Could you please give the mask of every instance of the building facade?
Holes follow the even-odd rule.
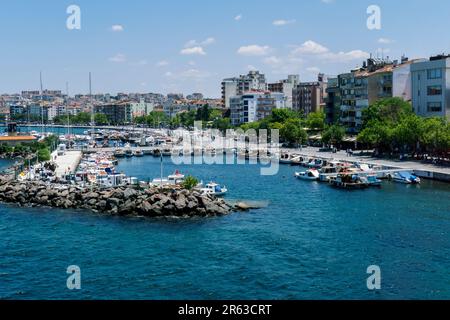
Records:
[[[285,108],[285,97],[283,93],[272,93],[267,91],[265,92],[249,92],[242,95],[231,97],[230,101],[231,121],[232,125],[237,125],[259,121],[271,115],[274,108],[275,109],[281,109]]]
[[[300,83],[294,87],[293,92],[293,108],[295,111],[302,112],[305,116],[312,112],[316,112],[323,111],[325,106],[326,92],[327,84],[325,78],[323,74],[319,74],[318,81],[312,82],[306,82]]]
[[[300,83],[300,80],[299,75],[290,75],[289,74],[288,79],[279,81],[280,82],[273,83],[269,83],[268,85],[268,89],[270,92],[277,93],[282,93],[284,94],[286,98],[285,107],[289,109],[293,109],[293,91],[296,86]]]
[[[339,121],[340,112],[341,98],[339,84],[339,80],[336,76],[336,78],[329,78],[327,87],[326,92],[325,107],[324,112],[326,116],[326,124],[333,124]]]
[[[98,105],[94,106],[94,114],[102,114],[106,115],[109,121],[113,124],[122,124],[131,123],[133,119],[132,107],[130,103],[119,103],[115,104],[110,104]]]
[[[428,61],[414,63],[411,67],[412,89],[412,102],[415,113],[421,116],[430,117],[444,117],[450,120],[450,56],[440,56],[431,57]]]
[[[222,98],[225,108],[230,108],[230,98],[239,95],[243,94],[250,91],[264,91],[267,89],[267,85],[265,75],[257,71],[251,71],[246,75],[239,76],[241,77],[224,79],[221,84],[222,90]]]

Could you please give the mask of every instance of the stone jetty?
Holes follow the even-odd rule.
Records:
[[[246,209],[239,206],[233,206],[227,203],[222,199],[207,195],[203,195],[198,192],[181,189],[170,189],[162,190],[158,188],[150,188],[142,189],[131,187],[122,187],[107,189],[101,189],[94,187],[83,188],[74,186],[50,184],[40,181],[28,181],[20,182],[0,175],[0,202],[14,204],[26,207],[50,207],[66,209],[81,209],[110,215],[129,216],[162,217],[181,217],[185,218],[196,217],[223,216],[235,211],[245,211]]]

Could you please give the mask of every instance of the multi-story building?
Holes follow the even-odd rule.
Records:
[[[135,102],[131,103],[131,106],[133,117],[140,117],[149,115],[154,109],[154,104],[152,103],[146,103],[142,98],[141,101],[139,103]]]
[[[266,82],[265,75],[257,71],[251,71],[246,75],[239,76],[241,77],[224,79],[222,82],[222,99],[226,109],[230,108],[230,98],[234,96],[241,95],[245,93],[253,90],[258,91],[265,91],[267,86]]]
[[[364,109],[375,102],[380,99],[394,97],[400,97],[407,101],[411,95],[409,79],[411,79],[410,72],[418,60],[409,61],[407,58],[403,57],[400,64],[396,61],[369,59],[364,63],[362,68],[353,70],[349,73],[338,75],[341,105],[340,123],[347,128],[348,132],[353,133],[359,132],[363,123],[362,114]]]
[[[440,55],[429,58],[429,61],[418,62],[411,65],[412,91],[412,102],[415,113],[421,116],[432,117],[432,116],[445,117],[450,121],[450,55]]]
[[[230,98],[231,122],[234,125],[240,125],[240,124],[253,122],[261,120],[271,115],[273,109],[280,109],[285,108],[285,97],[283,93],[273,93],[265,91],[266,92],[248,92],[242,95],[235,96]]]
[[[293,92],[293,109],[307,115],[312,112],[318,112],[324,110],[325,104],[326,93],[327,83],[325,78],[323,74],[318,74],[318,81],[312,82],[308,82],[300,83],[294,87]]]
[[[113,124],[124,124],[132,122],[133,118],[132,108],[130,103],[127,102],[123,103],[108,104],[98,105],[94,105],[94,114],[102,114],[106,115],[109,121]]]
[[[285,107],[289,109],[293,109],[293,93],[294,87],[298,85],[300,81],[299,75],[289,75],[287,79],[274,83],[269,83],[268,86],[268,90],[271,92],[278,93],[282,93],[285,95],[286,99]]]
[[[336,123],[339,119],[340,112],[341,98],[340,90],[339,85],[339,80],[336,76],[336,78],[328,78],[328,82],[326,92],[325,107],[324,111],[326,116],[326,124],[332,124]]]

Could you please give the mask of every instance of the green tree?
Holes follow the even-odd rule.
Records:
[[[105,125],[109,123],[109,119],[108,118],[105,114],[100,113],[96,113],[94,117],[94,122],[98,125]]]
[[[187,176],[183,182],[182,185],[183,188],[187,190],[191,190],[196,187],[199,183],[199,180],[196,178],[192,176]]]
[[[322,133],[322,142],[328,145],[339,145],[342,141],[345,135],[345,130],[346,129],[341,126],[337,125],[333,125],[329,127]]]
[[[326,117],[325,113],[321,112],[313,112],[307,115],[306,124],[309,129],[314,130],[320,130],[324,129],[325,125],[325,121]]]
[[[307,141],[308,137],[308,136],[305,130],[303,129],[301,121],[298,119],[290,119],[286,121],[286,122],[283,126],[280,132],[281,137],[287,142],[292,143],[298,144],[302,144]]]
[[[363,128],[367,125],[372,121],[379,121],[387,123],[392,124],[398,123],[404,116],[413,114],[413,110],[411,104],[407,102],[400,98],[389,98],[378,100],[367,108],[363,110]]]
[[[89,124],[91,121],[91,114],[86,112],[80,112],[74,117],[72,123],[81,124]]]
[[[423,131],[420,140],[421,145],[425,147],[427,151],[434,153],[438,153],[442,154],[450,150],[450,123],[444,119],[440,118],[429,118],[424,120],[423,125]]]

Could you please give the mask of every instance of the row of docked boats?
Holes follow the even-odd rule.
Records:
[[[82,159],[74,175],[68,176],[67,179],[74,182],[75,184],[86,185],[97,185],[104,188],[108,188],[129,185],[136,185],[139,183],[137,178],[133,177],[129,177],[122,173],[117,172],[115,168],[117,164],[117,160],[111,153],[103,152],[93,154],[85,155]]]
[[[165,178],[155,178],[150,184],[151,186],[160,187],[166,187],[168,186],[171,187],[184,185],[183,184],[185,180],[185,175],[181,173],[177,170],[172,174]],[[202,194],[207,195],[213,195],[219,197],[224,196],[229,190],[224,186],[219,185],[218,183],[212,182],[205,184],[201,182],[194,188]]]
[[[395,182],[407,184],[420,184],[420,178],[407,171],[391,171],[387,174],[381,167],[370,166],[366,164],[352,164],[344,162],[334,161],[329,161],[318,159],[303,161],[301,165],[307,167],[307,170],[300,172],[295,172],[295,177],[300,180],[317,181],[328,183],[334,187],[345,189],[362,189],[370,187],[380,187],[382,183],[382,178],[386,178]]]

